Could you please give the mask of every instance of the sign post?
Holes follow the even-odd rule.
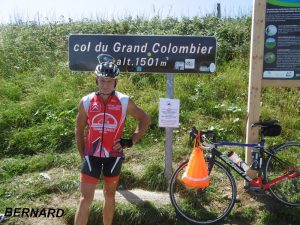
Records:
[[[246,131],[246,143],[253,143],[257,142],[258,138],[258,130],[250,127],[252,123],[259,120],[260,110],[261,89],[261,85],[263,66],[263,60],[264,32],[265,18],[265,14],[266,0],[254,0],[252,20],[251,46],[250,55],[249,83],[248,92],[248,117]],[[250,148],[246,148],[245,161],[248,165],[252,163],[251,150]],[[255,171],[250,171],[249,174],[250,176],[255,174]]]
[[[173,141],[173,128],[171,127],[166,127],[165,130],[166,135],[165,150],[165,176],[168,182],[169,181],[170,181],[172,174],[173,170],[172,169],[172,157],[173,149],[172,145]],[[172,99],[174,98],[174,74],[167,73],[166,90],[166,94],[167,98]]]
[[[110,54],[114,59],[121,72],[128,72],[143,73],[147,72],[163,73],[167,73],[167,87],[166,94],[168,99],[174,99],[174,73],[213,73],[216,69],[216,41],[215,37],[192,36],[168,36],[124,35],[95,35],[89,34],[85,35],[79,34],[69,35],[69,66],[72,71],[94,71],[98,63],[97,56],[101,54]],[[162,127],[166,128],[166,148],[165,152],[166,156],[165,165],[165,178],[169,181],[172,174],[172,150],[173,128],[178,126],[166,123]]]
[[[216,40],[214,37],[192,36],[171,36],[115,35],[95,35],[89,34],[85,35],[79,34],[69,35],[69,66],[72,71],[94,71],[97,64],[98,64],[97,57],[100,54],[108,54],[114,57],[115,61],[121,72],[136,72],[140,73],[144,72],[167,73],[211,73],[215,71],[216,45]]]

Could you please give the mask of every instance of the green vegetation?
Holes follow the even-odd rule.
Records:
[[[194,125],[202,129],[210,128],[217,131],[221,140],[244,141],[247,112],[249,58],[251,18],[223,19],[208,16],[204,18],[172,18],[162,19],[158,17],[148,20],[141,18],[128,18],[118,21],[94,21],[61,23],[57,22],[41,25],[34,22],[5,25],[0,25],[0,213],[7,207],[17,207],[37,205],[37,201],[44,202],[53,194],[60,195],[70,195],[78,192],[80,160],[74,143],[74,128],[78,101],[83,96],[97,89],[91,73],[74,73],[69,70],[67,53],[68,35],[72,33],[149,34],[172,35],[195,35],[216,36],[218,45],[217,73],[210,75],[175,74],[175,98],[180,99],[180,127],[174,130],[174,147],[173,154],[174,166],[188,157],[191,151],[188,138],[189,129]],[[164,74],[128,74],[122,74],[118,84],[118,90],[126,93],[151,116],[152,122],[151,128],[143,140],[132,148],[126,150],[126,158],[120,183],[127,188],[141,188],[149,190],[166,191],[166,184],[163,178],[164,156],[164,129],[158,128],[158,102],[160,97],[165,97],[166,78]],[[261,118],[277,118],[283,126],[282,136],[268,139],[267,143],[271,145],[287,141],[300,141],[300,101],[299,88],[267,88],[262,91]],[[117,224],[184,224],[176,216],[170,205],[159,207],[146,202],[142,205],[127,204],[118,206],[115,219]],[[250,224],[253,219],[263,224],[272,224],[277,218],[277,210],[263,211],[257,208],[245,207],[238,213],[234,211],[226,221],[241,220]],[[300,212],[293,210],[281,210],[280,219],[292,224],[298,223],[294,219]],[[91,211],[90,225],[102,220],[98,217],[101,205],[96,203]],[[133,119],[127,118],[124,136],[130,135],[136,125]],[[76,205],[71,205],[65,218],[68,223],[73,220]],[[39,173],[45,171],[54,179],[50,181],[43,180]],[[240,148],[239,153],[243,156],[244,152]],[[147,214],[155,215],[150,218]]]
[[[141,204],[118,204],[116,208],[116,214],[113,221],[113,224],[126,225],[130,224],[131,225],[138,225],[142,224],[149,225],[166,225],[170,224],[175,225],[187,225],[189,224],[180,219],[177,219],[175,213],[172,209],[170,205],[168,206],[158,206],[160,207],[155,206],[151,203],[147,201]],[[91,208],[89,218],[88,225],[102,224],[102,204],[94,203]],[[65,218],[67,224],[73,224],[74,218],[74,214],[76,210],[75,208],[70,208],[67,212]]]

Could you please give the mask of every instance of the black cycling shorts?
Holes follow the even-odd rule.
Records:
[[[116,182],[119,180],[119,176],[121,171],[122,163],[124,159],[123,157],[117,157],[103,158],[92,156],[85,156],[85,157],[82,162],[80,181],[83,182],[97,184],[99,180],[100,176],[103,170],[103,177],[104,181],[111,183],[112,182]]]

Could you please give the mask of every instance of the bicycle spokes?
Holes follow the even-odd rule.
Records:
[[[299,192],[300,178],[299,170],[300,166],[300,143],[290,142],[273,149],[274,155],[269,156],[267,160],[265,171],[265,178],[269,186],[270,193],[278,200],[283,203],[289,206],[300,206],[300,190]]]
[[[210,184],[205,188],[190,188],[185,186],[180,178],[184,172],[186,165],[179,167],[172,177],[170,184],[170,195],[172,204],[178,214],[193,223],[200,224],[210,224],[221,220],[229,213],[233,206],[236,198],[236,186],[233,178],[222,164],[215,162],[216,163],[210,173]]]

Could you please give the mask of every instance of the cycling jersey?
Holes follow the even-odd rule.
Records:
[[[126,116],[126,112],[129,99],[129,97],[119,92],[115,91],[108,97],[106,105],[100,95],[92,93],[82,98],[84,108],[86,113],[87,113],[88,119],[87,121],[88,127],[86,134],[85,150],[85,155],[87,155],[106,158],[111,157],[122,157],[124,153],[113,149],[114,141],[116,139],[120,139],[122,135],[124,125]]]

